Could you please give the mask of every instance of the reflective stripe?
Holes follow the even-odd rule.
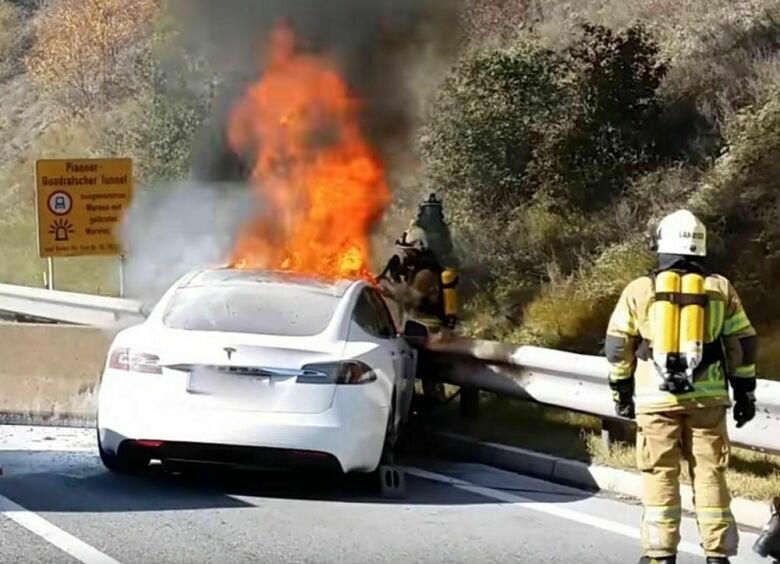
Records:
[[[734,517],[729,507],[724,508],[712,507],[696,508],[697,521],[700,523],[729,523],[734,522]]]
[[[726,336],[734,335],[751,327],[751,324],[744,310],[741,310],[726,320],[723,329],[723,334]]]
[[[721,362],[717,362],[707,368],[706,377],[707,378],[700,382],[694,382],[694,388],[696,389],[698,383],[705,384],[716,384],[720,386],[725,387],[725,378],[724,373],[721,367]]]
[[[662,529],[665,529],[667,533],[670,528],[676,530],[681,520],[681,506],[646,506],[644,512],[642,522],[642,527],[646,544],[645,549],[654,550],[667,550],[677,548],[675,547],[666,546],[662,540]]]
[[[696,509],[696,516],[700,529],[705,529],[711,526],[715,532],[716,530],[721,538],[720,549],[729,554],[736,554],[738,549],[739,535],[735,519],[729,507],[705,507]],[[720,528],[724,525],[726,525],[725,532]]]
[[[680,521],[682,512],[681,505],[676,505],[674,506],[646,506],[645,508],[643,520],[646,522],[661,523],[672,523]]]
[[[720,300],[711,300],[709,310],[709,318],[707,342],[712,342],[719,338],[722,330],[723,320],[725,312],[725,303]]]
[[[703,399],[728,398],[728,392],[725,388],[719,386],[719,390],[693,392],[686,394],[676,395],[665,392],[649,393],[643,394],[637,393],[636,398],[636,405],[639,407],[672,407],[677,406],[687,401]]]
[[[610,372],[609,376],[609,380],[613,382],[618,382],[627,380],[632,377],[631,371],[627,372]]]
[[[754,378],[756,375],[756,364],[741,366],[733,370],[732,375],[733,377],[742,378]]]
[[[672,394],[668,392],[664,392],[659,389],[662,379],[654,366],[648,368],[654,373],[649,381],[644,378],[639,378],[636,390],[636,407],[674,407],[686,402],[701,399],[728,398],[729,394],[720,361],[708,367],[706,374],[694,382],[694,391],[686,394]]]
[[[609,373],[609,379],[612,381],[619,381],[628,379],[632,377],[632,368],[630,365],[623,367],[623,363],[619,364],[611,365]]]

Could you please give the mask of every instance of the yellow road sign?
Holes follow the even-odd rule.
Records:
[[[130,159],[65,159],[61,160],[38,160],[36,164],[36,200],[38,227],[39,251],[41,257],[59,257],[121,254],[121,247],[115,235],[115,231],[131,203],[133,188],[132,163]]]

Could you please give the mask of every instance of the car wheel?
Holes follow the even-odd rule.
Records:
[[[136,474],[141,472],[149,466],[150,459],[136,455],[135,456],[114,454],[104,450],[100,441],[99,431],[98,433],[98,450],[101,461],[105,468],[114,473],[127,474]]]

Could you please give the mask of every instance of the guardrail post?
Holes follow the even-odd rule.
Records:
[[[602,443],[607,450],[616,442],[632,443],[635,439],[635,428],[630,422],[611,418],[602,419],[601,432]]]

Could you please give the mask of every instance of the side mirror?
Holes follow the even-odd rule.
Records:
[[[419,338],[426,339],[429,335],[429,331],[428,327],[424,324],[413,320],[407,320],[404,327],[404,336],[408,338]]]

